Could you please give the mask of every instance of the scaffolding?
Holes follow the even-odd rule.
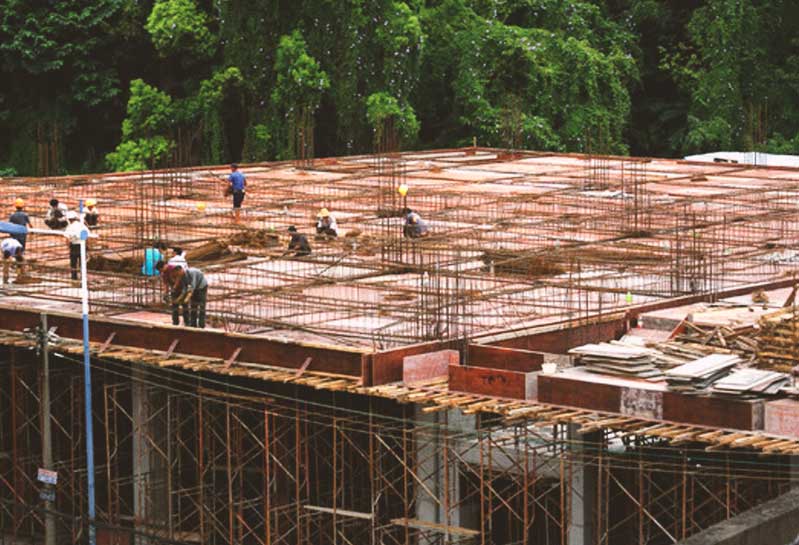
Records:
[[[270,383],[260,383],[121,363],[94,359],[93,391],[97,482],[98,534],[108,544],[350,544],[567,544],[576,520],[590,520],[596,531],[590,543],[668,544],[732,517],[786,491],[791,483],[787,457],[762,457],[746,450],[708,452],[689,443],[677,446],[649,438],[606,431],[578,430],[574,425],[501,419],[494,415],[456,410],[431,412],[425,405]],[[51,419],[53,468],[59,476],[55,492],[58,543],[84,543],[86,528],[81,362],[53,353],[49,380],[54,396],[48,411],[40,403],[43,378],[38,356],[27,350],[4,347],[0,367],[0,526],[8,544],[42,537],[45,513],[36,474],[42,459],[42,421]]]

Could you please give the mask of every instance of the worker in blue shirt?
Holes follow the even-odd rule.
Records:
[[[18,197],[15,201],[15,212],[10,215],[9,222],[18,225],[29,228],[32,227],[29,217],[24,211],[25,201]],[[11,236],[20,242],[24,251],[26,244],[27,233],[21,234],[12,234]]]
[[[240,217],[240,210],[245,196],[246,188],[246,178],[238,169],[238,165],[234,163],[230,165],[231,173],[228,178],[229,184],[229,191],[233,198],[234,219],[238,224]]]
[[[153,246],[145,249],[144,262],[142,266],[141,273],[146,276],[158,276],[159,272],[155,267],[156,263],[164,259],[160,250],[161,243],[155,243]]]

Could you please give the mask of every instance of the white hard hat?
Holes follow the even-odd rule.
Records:
[[[79,218],[77,213],[73,211],[69,211],[66,216],[67,220],[78,220]]]

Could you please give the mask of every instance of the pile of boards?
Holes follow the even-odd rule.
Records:
[[[703,391],[718,380],[729,374],[735,365],[739,364],[742,360],[737,355],[727,354],[712,354],[681,365],[665,372],[667,382],[670,389],[687,393],[697,393]]]
[[[799,318],[795,307],[788,307],[764,316],[759,321],[759,333],[757,337],[757,355],[760,366],[764,366],[777,371],[790,372],[793,367],[799,364]]]
[[[605,343],[583,345],[569,350],[569,354],[577,357],[578,362],[584,366],[586,370],[598,373],[649,379],[657,379],[662,378],[662,373],[655,364],[656,351],[642,346],[637,346],[617,341]]]
[[[737,370],[727,376],[722,378],[713,384],[711,391],[716,394],[729,395],[740,397],[758,397],[762,395],[773,395],[778,393],[784,388],[790,388],[792,384],[789,376],[783,373],[772,371],[747,368]]]

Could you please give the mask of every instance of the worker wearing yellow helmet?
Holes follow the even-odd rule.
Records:
[[[322,208],[317,215],[316,231],[318,235],[322,235],[334,237],[338,237],[338,227],[335,218],[332,216],[327,208]]]
[[[25,204],[24,200],[21,198],[16,198],[14,202],[15,210],[9,217],[9,222],[11,223],[29,228],[32,227],[29,217],[24,210]],[[13,234],[12,237],[19,241],[23,249],[25,248],[27,234]]]
[[[97,201],[93,198],[88,198],[84,204],[83,223],[91,227],[96,227],[99,222],[99,213],[97,209]]]

